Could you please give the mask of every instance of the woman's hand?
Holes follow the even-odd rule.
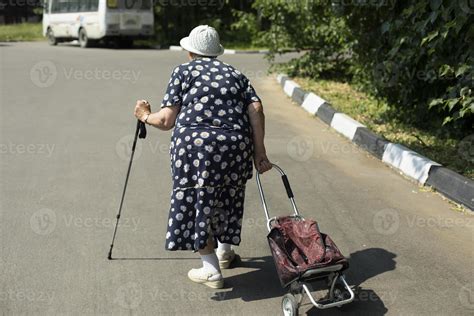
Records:
[[[147,115],[151,113],[151,107],[147,100],[137,100],[137,102],[135,106],[134,113],[135,117],[139,120],[143,122],[144,122],[145,119]]]
[[[264,151],[260,152],[255,152],[254,155],[254,161],[255,167],[260,174],[261,174],[271,169],[272,167],[272,165],[267,157],[266,152]]]

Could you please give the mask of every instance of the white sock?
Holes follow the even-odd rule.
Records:
[[[221,273],[217,256],[215,252],[212,253],[207,255],[201,255],[201,257],[203,264],[203,270],[210,273]]]
[[[226,243],[222,243],[218,241],[218,245],[217,250],[218,252],[223,253],[225,252],[226,253],[231,251],[231,244]]]

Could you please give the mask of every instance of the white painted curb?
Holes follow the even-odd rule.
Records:
[[[326,101],[313,93],[310,93],[305,96],[304,102],[302,103],[302,107],[308,112],[314,115],[316,115],[317,112],[320,106],[326,102]]]
[[[259,53],[264,54],[269,52],[269,50],[252,50],[248,51],[242,50],[229,49],[225,49],[224,52],[224,54],[231,54],[229,55],[236,54],[252,54]],[[169,45],[169,50],[174,51],[184,51],[184,49],[180,46],[175,45],[171,45],[170,47]]]
[[[176,51],[183,51],[184,49],[180,46],[175,46],[173,45],[169,47],[169,50]]]
[[[382,161],[400,170],[405,174],[418,181],[424,185],[428,177],[431,166],[435,165],[439,166],[441,165],[399,144],[389,143],[386,148],[382,157]]]
[[[473,181],[472,181],[444,167],[440,164],[431,160],[426,157],[399,144],[391,143],[386,140],[382,137],[376,135],[364,134],[367,127],[343,113],[336,112],[333,108],[330,112],[335,112],[331,119],[329,126],[342,134],[360,146],[375,146],[373,150],[368,148],[364,148],[379,159],[383,148],[382,161],[398,170],[402,173],[423,185],[427,183],[454,201],[461,204],[474,211],[473,204],[472,193]],[[304,99],[301,106],[308,112],[316,116],[319,109],[326,101],[313,93],[307,93],[303,91],[304,95]],[[279,73],[276,78],[280,86],[285,79],[283,90],[289,96],[299,105],[301,101],[300,93],[294,100],[293,95],[295,88],[300,87],[285,74]],[[361,137],[354,141],[358,128],[361,128]],[[445,181],[450,184],[456,183],[450,187],[446,186]],[[436,168],[432,170],[432,166],[440,166],[440,169]],[[448,173],[442,169],[447,169]],[[323,121],[326,123],[327,119]]]
[[[343,113],[335,113],[331,122],[330,126],[348,138],[352,141],[358,127],[364,127],[366,126],[362,124]]]
[[[277,82],[281,84],[282,81],[285,76],[286,78],[286,75],[280,74],[278,75],[277,76]]]
[[[300,87],[298,84],[290,80],[286,80],[288,81],[285,81],[284,88],[283,88],[285,93],[291,98],[294,91],[295,88]]]

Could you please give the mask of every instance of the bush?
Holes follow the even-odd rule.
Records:
[[[428,115],[432,118],[443,117],[442,124],[457,121],[456,125],[466,128],[472,127],[472,119],[474,112],[474,93],[473,89],[474,69],[474,10],[471,12],[461,5],[463,1],[424,0],[415,2],[395,1],[392,7],[387,0],[379,0],[375,6],[368,6],[355,5],[343,7],[342,12],[352,35],[356,40],[353,47],[355,60],[354,71],[357,80],[379,97],[383,97],[393,104],[401,115],[410,117],[413,123],[426,125]]]
[[[272,60],[277,53],[289,48],[305,51],[304,55],[300,58],[294,59],[287,64],[286,70],[289,75],[298,75],[316,78],[323,76],[328,77],[348,74],[349,65],[348,54],[350,50],[351,40],[343,19],[336,16],[333,11],[332,7],[327,5],[327,1],[322,0],[316,1],[308,0],[304,1],[290,0],[256,0],[252,6],[258,12],[262,28],[255,34],[259,38],[254,41],[270,49],[270,59]]]
[[[188,35],[191,30],[196,26],[202,24],[206,24],[215,27],[219,32],[224,43],[243,42],[249,37],[245,34],[235,34],[231,29],[231,25],[239,18],[235,16],[234,11],[247,12],[251,10],[251,0],[223,0],[191,1],[169,0],[164,2],[157,1],[155,7],[155,24],[157,40],[163,45],[178,44],[181,38]]]
[[[257,11],[260,29],[254,32],[256,41],[271,49],[270,59],[282,49],[290,47],[306,51],[302,56],[287,63],[285,68],[289,75],[314,78],[328,78],[350,79],[370,93],[388,101],[393,108],[393,112],[404,120],[421,126],[449,124],[451,129],[461,131],[460,135],[472,130],[474,107],[474,9],[468,6],[468,0],[422,0],[415,2],[395,0],[354,0],[350,1],[332,0],[255,0],[253,7]]]

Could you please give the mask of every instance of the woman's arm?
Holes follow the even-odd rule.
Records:
[[[135,107],[135,115],[139,120],[148,124],[165,131],[172,129],[174,127],[176,118],[180,110],[180,106],[172,106],[163,108],[157,112],[151,113],[151,108],[149,103],[145,100],[138,100]]]
[[[262,104],[259,102],[252,102],[248,107],[248,112],[253,132],[254,154],[254,163],[257,170],[260,173],[266,172],[272,168],[272,166],[266,155],[266,151],[264,143],[265,127],[265,117]]]

